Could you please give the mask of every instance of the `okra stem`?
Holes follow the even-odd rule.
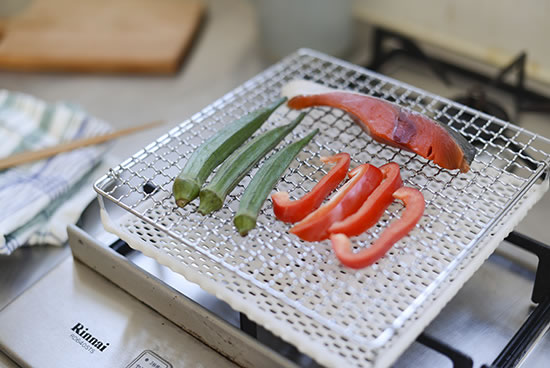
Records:
[[[252,229],[256,226],[256,219],[263,204],[276,183],[293,160],[298,154],[310,141],[318,132],[318,129],[315,130],[302,139],[287,146],[271,156],[260,168],[251,181],[243,194],[239,204],[239,208],[234,219],[234,223],[239,233],[244,236]]]
[[[270,151],[289,133],[303,120],[305,113],[301,113],[294,121],[286,125],[272,129],[256,137],[241,147],[229,156],[219,168],[209,184],[200,190],[200,203],[198,211],[203,214],[207,214],[222,207],[226,197],[258,161],[262,158]]]
[[[195,150],[174,182],[173,187],[173,192],[176,202],[179,207],[183,207],[199,195],[200,189],[211,172],[233,152],[245,142],[269,117],[278,107],[286,101],[286,98],[281,98],[269,106],[256,110],[233,122],[223,128],[202,144]]]

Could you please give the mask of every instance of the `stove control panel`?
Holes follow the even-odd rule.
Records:
[[[77,367],[85,368],[108,367],[143,368],[170,368],[182,366],[196,366],[234,368],[234,364],[198,340],[85,265],[69,257],[0,312],[0,350],[21,366],[33,366],[62,368]]]
[[[126,368],[172,368],[172,365],[166,361],[150,350],[146,350],[141,353],[136,359],[129,364]]]

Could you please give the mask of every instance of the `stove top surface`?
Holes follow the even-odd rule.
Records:
[[[534,304],[530,301],[537,261],[536,257],[504,241],[425,330],[426,333],[471,357],[475,368],[492,362],[532,311]],[[228,305],[168,269],[136,251],[132,251],[126,257],[145,271],[149,272],[233,325],[239,326],[239,314]],[[448,97],[460,95],[471,83],[460,79],[450,87],[443,84],[428,70],[395,64],[382,71],[392,77],[441,95]],[[415,341],[395,363],[395,367],[453,366],[448,358]],[[549,244],[550,234],[545,227],[545,219],[550,208],[550,198],[546,194],[518,226],[518,230]],[[314,367],[318,364],[261,328],[258,336],[259,340],[286,355],[303,366]],[[97,216],[97,208],[93,204],[82,218],[81,227],[108,246],[114,238],[102,229]],[[524,367],[545,367],[550,359],[550,336],[546,334],[524,362]],[[544,136],[550,136],[550,123],[546,114],[525,113],[521,118],[521,126]],[[505,95],[498,98],[505,107],[514,103]]]

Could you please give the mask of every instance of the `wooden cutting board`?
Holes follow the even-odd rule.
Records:
[[[19,14],[5,20],[2,24],[0,38],[0,69],[31,71],[125,72],[138,73],[174,73],[179,69],[180,63],[198,28],[204,9],[202,0],[34,0],[31,4]]]

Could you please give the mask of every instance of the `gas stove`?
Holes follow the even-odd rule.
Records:
[[[422,82],[422,86],[436,95],[305,49],[241,86],[112,170],[96,184],[100,200],[88,209],[78,226],[68,228],[73,259],[67,259],[1,313],[0,345],[20,365],[78,366],[176,367],[182,360],[206,366],[281,366],[296,367],[337,366],[344,361],[357,366],[423,367],[427,366],[482,367],[542,366],[550,360],[549,337],[545,335],[550,317],[549,278],[550,247],[518,232],[508,234],[539,199],[546,200],[547,175],[546,139],[441,97],[464,93],[464,80],[445,92],[439,90],[441,81]],[[261,93],[271,93],[269,83],[283,83],[293,72],[314,78],[318,72],[332,83],[350,83],[347,88],[370,88],[372,93],[404,103],[447,120],[469,138],[482,152],[473,171],[495,178],[486,194],[491,200],[481,198],[475,173],[464,182],[415,158],[392,149],[366,146],[376,160],[397,159],[415,167],[407,179],[423,188],[440,185],[442,194],[450,187],[451,214],[458,214],[465,227],[476,225],[471,237],[445,222],[446,208],[438,205],[438,191],[430,192],[435,211],[424,228],[433,238],[412,238],[422,246],[404,245],[388,259],[411,272],[392,273],[391,263],[377,268],[365,279],[342,272],[329,262],[325,251],[296,244],[266,218],[267,237],[260,237],[255,257],[244,256],[249,247],[233,240],[222,219],[199,220],[188,213],[184,223],[165,202],[169,164],[178,152],[170,147],[179,146],[195,122],[204,122],[208,130],[242,112],[256,86],[267,85]],[[372,335],[361,336],[354,327],[342,328],[347,317],[340,316],[338,310],[354,311],[358,299],[346,299],[346,282],[363,281],[371,287],[362,289],[375,306],[365,307],[373,316],[389,315],[390,321],[357,321],[357,327],[378,324]],[[348,144],[353,145],[353,129],[343,115],[321,109],[311,123],[328,122],[326,131],[343,129]],[[278,269],[285,260],[277,247],[283,239],[294,246],[292,259],[299,267],[286,264],[285,275]],[[309,287],[296,300],[282,294],[291,289],[276,286],[291,277],[290,285]],[[386,64],[382,72],[403,80],[412,71],[401,66]],[[412,285],[412,296],[391,292],[391,286],[409,282],[412,272],[418,284]],[[21,313],[38,316],[23,327],[15,316]],[[244,258],[260,271],[251,274],[241,263]],[[45,298],[56,283],[62,286],[57,296]],[[266,316],[288,314],[290,305],[293,314],[281,321]],[[511,189],[499,204],[500,186]],[[476,195],[480,204],[467,204],[465,197]],[[329,140],[321,142],[323,149],[338,149]],[[178,243],[183,234],[198,241]],[[394,297],[404,304],[392,312]],[[312,297],[319,299],[318,305],[304,303]],[[226,251],[225,257],[213,252],[221,247]],[[241,293],[242,279],[251,285]],[[256,308],[263,297],[268,308]],[[451,245],[439,251],[438,241]],[[487,163],[500,164],[494,173]],[[299,185],[308,186],[308,173]],[[427,265],[418,262],[418,256],[427,258]],[[437,176],[437,182],[431,182],[427,174]],[[362,241],[368,241],[377,234],[368,234]],[[392,296],[385,299],[378,287]],[[98,213],[111,234],[98,221]],[[51,338],[56,344],[40,343]],[[301,166],[297,166],[292,175],[299,174]],[[199,241],[207,238],[208,248]],[[52,318],[39,318],[43,312]],[[334,293],[345,299],[334,300]],[[174,264],[173,257],[183,264]]]
[[[488,260],[424,332],[431,336],[427,341],[421,336],[398,361],[397,366],[407,366],[416,356],[433,358],[434,353],[423,347],[418,347],[420,343],[436,351],[455,367],[513,367],[523,364],[527,367],[545,367],[549,358],[545,352],[550,342],[548,336],[542,338],[549,327],[548,304],[549,289],[547,269],[550,236],[544,229],[543,223],[527,219],[516,232],[511,233]],[[423,86],[433,92],[506,121],[510,121],[547,136],[550,131],[550,99],[542,92],[527,87],[525,66],[528,55],[524,52],[519,52],[517,57],[500,69],[481,72],[477,69],[452,61],[447,57],[425,51],[420,42],[400,33],[379,27],[374,28],[370,61],[364,66],[410,83]],[[548,210],[550,203],[545,197],[540,205],[542,213]],[[545,241],[541,242],[529,236],[534,236]],[[479,128],[479,122],[474,119],[474,124]],[[434,367],[440,364],[427,364]]]

